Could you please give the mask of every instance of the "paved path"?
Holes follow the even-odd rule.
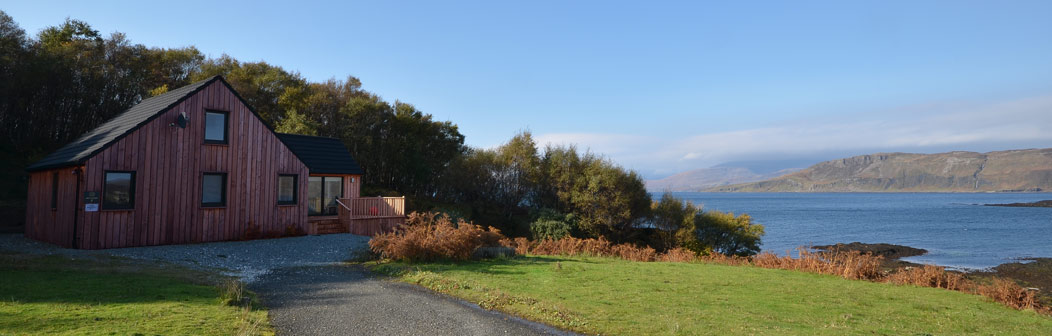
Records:
[[[395,282],[376,277],[360,266],[342,265],[287,268],[268,273],[249,287],[261,295],[265,305],[270,309],[271,320],[279,335],[535,335],[568,333],[544,325],[523,320],[503,314],[482,309],[474,305],[429,291],[413,285]]]

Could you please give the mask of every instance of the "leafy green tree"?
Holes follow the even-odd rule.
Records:
[[[499,207],[504,216],[503,220],[509,223],[526,224],[521,222],[534,204],[537,193],[540,170],[540,160],[535,143],[530,132],[524,131],[514,136],[506,143],[496,149],[493,156],[492,168],[490,175],[495,184],[492,193],[495,205]]]
[[[309,90],[307,82],[299,73],[289,72],[280,67],[271,65],[265,62],[241,62],[225,54],[218,58],[205,60],[198,71],[191,76],[193,81],[199,81],[217,75],[222,75],[255,110],[268,125],[275,125],[285,117],[286,111],[294,110],[301,111],[305,108]]]
[[[531,237],[536,240],[557,240],[566,237],[572,236],[577,227],[574,215],[559,213],[551,209],[544,208],[539,210],[536,215],[537,218],[530,224]]]
[[[191,82],[191,76],[199,71],[205,59],[204,55],[194,46],[172,49],[152,48],[145,51],[144,66],[151,73],[142,85],[152,93],[163,93],[170,89],[181,87]]]
[[[534,207],[540,173],[539,168],[540,159],[530,132],[522,132],[504,144],[494,149],[470,149],[448,167],[442,181],[446,187],[438,191],[446,201],[464,204],[470,207],[475,221],[495,226],[507,234],[523,236],[530,234],[530,212]]]
[[[695,220],[696,216],[701,210],[691,202],[677,198],[666,192],[659,201],[655,201],[652,205],[651,216],[651,222],[663,244],[662,249],[668,249],[676,247],[682,247],[690,249],[696,252],[701,252],[701,246],[697,239]]]
[[[755,254],[760,251],[761,239],[765,232],[764,225],[752,223],[751,217],[746,214],[736,216],[732,213],[713,211],[699,212],[695,217],[696,229],[696,234],[700,243],[704,248],[720,254],[746,256]]]
[[[355,126],[343,111],[344,107],[357,97],[369,97],[370,93],[362,90],[360,80],[352,76],[348,76],[346,80],[341,81],[334,79],[330,79],[324,82],[309,84],[309,95],[306,101],[306,106],[303,112],[310,119],[316,123],[318,135],[338,138],[346,134],[346,128]],[[377,96],[376,101],[380,100]]]
[[[541,194],[548,199],[539,201],[539,204],[552,204],[554,209],[573,214],[577,217],[579,226],[587,235],[595,237],[602,236],[616,242],[622,242],[629,238],[636,227],[640,225],[649,213],[651,200],[649,195],[646,191],[641,177],[634,172],[628,171],[605,159],[590,153],[580,155],[573,146],[563,147],[550,147],[546,148],[542,164],[544,186]]]
[[[303,114],[292,111],[288,111],[284,119],[279,123],[275,129],[276,132],[285,133],[317,136],[317,125]]]

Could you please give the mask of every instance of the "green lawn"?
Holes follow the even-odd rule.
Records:
[[[846,280],[837,277],[779,270],[697,263],[645,263],[603,258],[529,256],[478,262],[413,264],[389,263],[371,267],[376,271],[398,276],[404,280],[475,302],[485,307],[504,311],[537,321],[581,332],[624,335],[677,334],[699,334],[838,335],[849,334],[934,335],[979,334],[1052,335],[1052,319],[1030,311],[1016,311],[979,296],[937,289]]]
[[[149,267],[119,260],[105,261],[76,261],[58,257],[38,257],[0,253],[0,335],[92,335],[103,334],[126,335],[211,335],[272,334],[267,321],[266,311],[225,305],[222,296],[223,291],[213,284],[218,280],[212,275],[169,267]]]

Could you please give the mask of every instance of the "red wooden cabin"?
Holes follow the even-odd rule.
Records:
[[[404,198],[360,198],[362,170],[339,139],[275,133],[221,76],[217,76],[145,100],[31,166],[27,205],[26,236],[65,247],[92,249],[247,239],[270,236],[346,232],[373,234],[404,222]]]

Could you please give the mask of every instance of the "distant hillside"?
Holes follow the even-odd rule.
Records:
[[[785,169],[767,173],[758,173],[748,168],[740,167],[728,167],[718,166],[716,167],[693,170],[676,174],[666,178],[646,181],[646,187],[648,191],[658,192],[663,191],[699,191],[714,187],[765,180],[777,177],[800,170],[800,168]]]
[[[879,153],[823,162],[797,172],[765,181],[709,188],[707,191],[735,192],[962,192],[1031,191],[1052,191],[1052,148],[1044,149],[1010,150],[985,153],[965,152],[954,152],[933,154]]]

